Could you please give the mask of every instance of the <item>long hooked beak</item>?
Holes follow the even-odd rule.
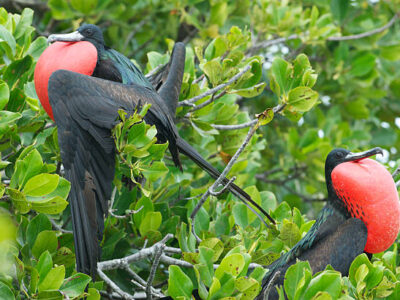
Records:
[[[48,37],[48,40],[47,38],[48,43],[52,43],[58,41],[72,42],[76,42],[80,41],[85,37],[77,31],[73,31],[75,32],[64,34],[53,34]]]
[[[357,161],[370,157],[374,155],[379,154],[383,155],[383,150],[379,147],[378,147],[362,152],[358,153],[354,153],[350,152],[349,155],[348,153],[344,159],[345,162],[352,161]]]

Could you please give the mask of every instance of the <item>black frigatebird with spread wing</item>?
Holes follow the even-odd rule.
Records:
[[[173,121],[183,75],[185,55],[185,46],[181,43],[177,43],[174,48],[170,62],[158,75],[153,77],[154,87],[131,61],[116,51],[105,46],[101,30],[93,25],[83,25],[76,32],[65,35],[51,35],[48,40],[53,43],[40,57],[35,70],[35,87],[40,100],[47,113],[54,119],[58,127],[58,134],[61,156],[67,178],[71,183],[70,199],[77,264],[77,270],[95,276],[97,263],[100,255],[99,242],[102,238],[104,226],[104,217],[108,212],[107,202],[110,198],[115,165],[115,145],[110,131],[118,122],[118,110],[122,109],[131,115],[141,105],[149,103],[151,106],[144,119],[149,124],[157,126],[157,140],[163,143],[168,142],[174,164],[182,169],[179,153],[186,155],[214,178],[219,177],[220,172],[200,156],[198,152],[180,137]],[[241,200],[252,204],[273,222],[272,218],[245,192],[234,183],[227,188]],[[227,184],[229,179],[224,179],[223,183]]]
[[[368,157],[383,152],[379,147],[360,153],[352,153],[347,150],[338,148],[331,151],[327,157],[325,165],[325,175],[328,194],[328,200],[326,205],[322,210],[313,226],[301,240],[290,250],[269,266],[269,270],[263,280],[263,290],[257,298],[259,300],[266,298],[264,292],[276,272],[281,272],[274,281],[274,285],[283,285],[284,277],[287,269],[298,260],[309,261],[310,266],[314,273],[324,270],[328,264],[341,273],[347,275],[352,261],[360,254],[364,252],[371,254],[384,251],[392,245],[398,235],[400,227],[400,208],[397,190],[394,182],[390,174],[382,165]],[[268,299],[278,299],[277,289],[272,289]]]

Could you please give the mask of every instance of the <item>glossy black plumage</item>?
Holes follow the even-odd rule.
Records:
[[[265,295],[263,293],[275,273],[280,270],[280,275],[275,279],[274,286],[283,285],[284,277],[287,269],[298,260],[308,260],[314,273],[321,271],[329,264],[335,269],[345,275],[347,275],[350,266],[355,257],[363,253],[367,240],[367,228],[362,220],[352,217],[343,202],[337,195],[332,184],[331,174],[334,168],[341,163],[356,160],[370,156],[378,153],[382,153],[380,148],[376,148],[359,154],[354,154],[347,150],[338,148],[330,152],[325,163],[325,175],[328,194],[328,201],[326,205],[322,210],[313,226],[301,240],[289,251],[283,255],[276,261],[267,267],[269,270],[263,280],[263,288],[256,300],[264,299]],[[268,299],[278,299],[278,294],[276,289],[272,287]]]
[[[114,141],[111,137],[111,130],[118,121],[118,110],[123,109],[132,115],[138,105],[149,103],[153,104],[145,117],[146,123],[157,126],[157,140],[163,143],[168,141],[172,158],[176,166],[182,169],[179,153],[186,155],[214,178],[219,176],[220,172],[202,158],[200,154],[180,137],[173,121],[180,91],[185,63],[185,46],[181,43],[176,43],[172,52],[170,62],[148,80],[136,66],[126,57],[114,50],[105,46],[101,30],[96,26],[88,24],[80,27],[77,32],[65,35],[51,35],[48,41],[89,41],[96,47],[98,54],[97,65],[91,77],[68,71],[58,71],[53,73],[49,81],[49,97],[58,129],[62,161],[66,170],[66,177],[72,184],[70,199],[76,248],[77,270],[95,276],[97,262],[100,256],[99,242],[103,238],[104,218],[107,214],[107,202],[111,195],[111,183],[114,177],[115,155]],[[250,202],[265,215],[269,216],[257,203],[253,202],[249,195],[233,183],[228,189],[243,201]],[[229,181],[225,179],[225,184]]]

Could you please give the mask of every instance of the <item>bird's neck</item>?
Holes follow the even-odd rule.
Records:
[[[331,180],[327,178],[326,183],[327,183],[328,199],[328,205],[336,210],[347,219],[351,217],[351,215],[342,199],[340,199],[336,193]]]

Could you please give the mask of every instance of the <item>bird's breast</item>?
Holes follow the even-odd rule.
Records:
[[[396,187],[390,173],[382,165],[375,161],[370,159],[364,159],[357,162],[350,162],[342,163],[335,167],[331,174],[332,182],[334,188],[337,195],[343,201],[351,216],[361,219],[367,227],[368,231],[368,239],[364,250],[369,253],[377,253],[385,250],[391,246],[395,240],[400,230],[400,208],[399,199]]]
[[[89,42],[84,41],[80,42],[56,42],[52,44],[43,52],[38,61],[35,68],[34,77],[35,88],[40,101],[42,105],[50,117],[54,120],[52,109],[49,102],[48,95],[48,82],[52,73],[58,70],[63,69],[87,75],[91,75],[96,67],[98,57],[97,50],[94,45]]]

